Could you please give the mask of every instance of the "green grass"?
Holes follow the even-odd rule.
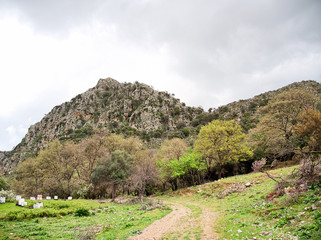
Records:
[[[290,239],[295,236],[301,239],[321,239],[320,231],[321,229],[321,214],[319,211],[321,206],[320,197],[320,188],[315,188],[296,197],[292,197],[288,195],[276,198],[271,202],[266,202],[266,196],[275,188],[275,182],[262,173],[258,173],[232,177],[204,185],[200,188],[201,190],[196,197],[205,204],[212,205],[219,211],[220,215],[219,219],[217,223],[218,228],[218,232],[222,235],[222,239],[243,239],[256,237],[258,239]],[[289,167],[269,172],[275,176],[285,176],[291,173],[295,167]],[[318,208],[317,212],[311,209],[312,204],[316,204]],[[252,183],[251,187],[244,187],[247,182]]]
[[[190,218],[197,222],[202,213],[202,209],[209,209],[217,214],[215,218],[215,229],[223,239],[254,239],[292,239],[296,237],[300,239],[321,239],[321,181],[313,186],[307,191],[295,197],[287,195],[276,198],[271,202],[266,202],[266,196],[275,188],[275,182],[262,173],[256,173],[232,177],[199,186],[195,186],[181,191],[194,196],[181,196],[179,192],[170,193],[157,197],[168,202],[178,203],[190,209],[193,214],[181,220],[187,222]],[[129,236],[138,234],[154,221],[166,215],[170,210],[146,207],[149,211],[141,210],[142,206],[138,204],[128,205],[123,205],[112,203],[100,203],[94,200],[50,201],[43,200],[45,208],[39,209],[31,209],[19,207],[12,203],[0,204],[0,239],[84,239],[94,235],[99,239],[125,239]],[[167,234],[163,239],[200,239],[202,228],[196,224],[179,232]],[[270,171],[273,176],[285,176],[291,173],[295,167],[281,169]],[[89,209],[90,215],[78,217],[73,214],[77,211],[82,212]],[[244,187],[247,182],[251,183],[251,187]],[[316,206],[316,210],[312,210],[312,205]],[[28,207],[33,203],[29,200]]]
[[[188,207],[192,210],[194,216],[199,216],[199,208],[192,203],[207,208],[218,213],[215,225],[215,229],[221,237],[220,239],[253,239],[254,236],[258,239],[294,239],[293,237],[300,239],[321,239],[321,182],[315,186],[311,186],[309,190],[295,197],[287,195],[276,198],[270,202],[266,201],[266,196],[274,190],[276,183],[263,173],[251,173],[251,174],[235,176],[198,186],[188,188],[159,197],[166,201],[174,201]],[[297,166],[269,171],[274,177],[289,175]],[[193,193],[193,196],[179,196],[183,193]],[[313,204],[318,208],[314,212],[311,207]],[[244,187],[247,182],[251,183],[251,187]]]
[[[92,200],[52,201],[44,201],[44,208],[38,209],[29,209],[17,206],[13,203],[0,204],[0,239],[84,239],[96,235],[96,239],[125,239],[131,235],[135,235],[141,232],[143,228],[170,212],[170,210],[158,208],[149,211],[141,210],[141,205],[138,204],[124,205],[113,203],[103,203],[101,204],[97,201]],[[90,216],[74,216],[77,210],[80,212],[87,212],[83,210],[89,210]],[[32,203],[28,201],[28,206]],[[16,216],[13,220],[11,216]]]

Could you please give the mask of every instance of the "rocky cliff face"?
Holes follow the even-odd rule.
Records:
[[[264,93],[247,100],[242,100],[205,112],[200,108],[189,107],[169,93],[156,91],[147,85],[139,83],[122,83],[110,78],[99,80],[96,86],[83,93],[78,95],[70,101],[55,107],[39,122],[31,126],[22,141],[11,152],[0,152],[0,173],[9,173],[25,158],[33,155],[54,139],[78,141],[87,136],[91,136],[96,128],[106,128],[112,132],[128,136],[135,135],[146,141],[176,137],[184,138],[196,136],[201,126],[215,119],[234,119],[239,121],[245,132],[256,125],[258,110],[261,106],[265,106],[272,97],[281,92],[293,88],[306,88],[321,97],[321,84],[314,81],[304,81],[292,84],[274,91]]]

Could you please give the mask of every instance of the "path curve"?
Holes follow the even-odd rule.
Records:
[[[187,201],[181,202],[184,204],[193,205],[201,208],[202,212],[197,218],[192,217],[192,212],[190,208],[184,206],[177,201],[166,201],[166,204],[171,204],[170,206],[173,211],[161,219],[154,222],[142,231],[142,234],[134,236],[127,238],[130,240],[149,240],[170,239],[170,237],[166,239],[166,236],[171,236],[169,235],[174,233],[175,239],[182,239],[186,236],[186,232],[192,229],[200,228],[202,232],[201,232],[200,236],[202,240],[214,240],[219,238],[217,234],[214,230],[214,224],[216,217],[216,213],[200,204],[193,201]]]
[[[140,234],[136,236],[132,236],[127,239],[131,240],[156,240],[161,239],[163,235],[170,233],[177,230],[177,226],[180,221],[183,217],[191,215],[192,212],[189,208],[185,207],[180,204],[174,203],[176,204],[169,207],[171,207],[173,211],[164,217],[154,222],[142,231],[142,234]]]

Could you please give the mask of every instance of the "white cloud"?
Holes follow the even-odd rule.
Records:
[[[11,145],[15,145],[19,143],[21,140],[21,136],[25,135],[26,134],[28,129],[20,125],[16,127],[17,126],[10,126],[5,129],[9,137],[9,142]]]

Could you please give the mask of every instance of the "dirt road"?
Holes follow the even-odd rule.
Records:
[[[194,239],[213,240],[218,239],[218,235],[214,232],[214,224],[216,217],[215,212],[207,208],[196,202],[185,201],[177,200],[170,200],[165,202],[170,205],[173,211],[160,220],[156,221],[149,226],[143,230],[142,234],[128,238],[131,240],[147,240],[170,239]]]

